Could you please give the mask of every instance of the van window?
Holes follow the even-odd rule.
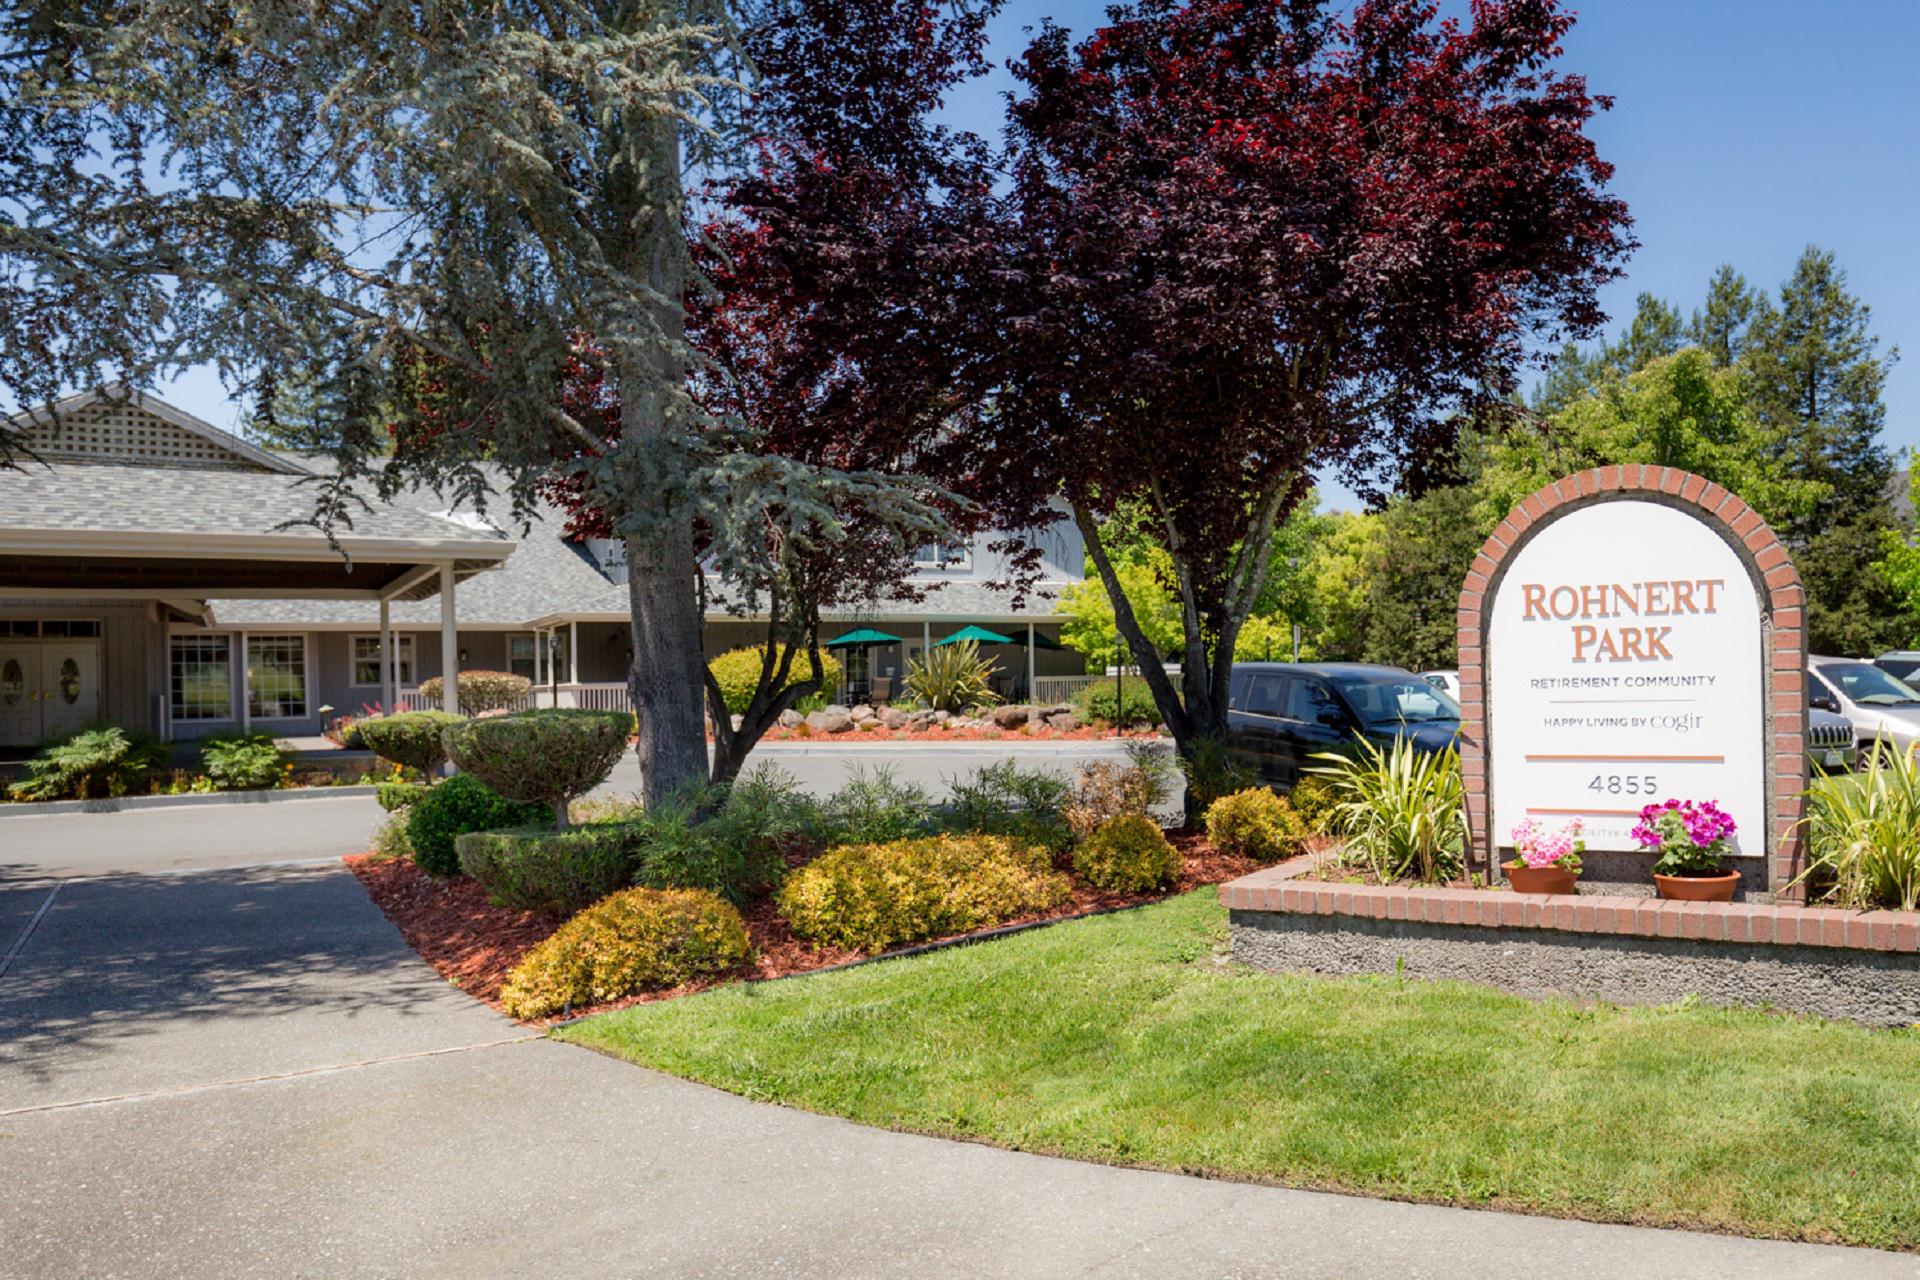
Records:
[[[1256,673],[1251,676],[1248,690],[1246,711],[1252,714],[1276,716],[1280,713],[1285,676],[1275,673]]]

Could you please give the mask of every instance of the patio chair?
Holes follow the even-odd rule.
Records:
[[[888,676],[873,677],[871,682],[870,703],[874,705],[884,704],[890,701],[892,681],[892,677]]]

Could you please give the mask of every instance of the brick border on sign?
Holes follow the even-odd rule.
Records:
[[[1309,856],[1258,871],[1219,886],[1219,901],[1230,910],[1497,928],[1783,946],[1808,946],[1897,953],[1920,953],[1920,913],[1883,910],[1865,911],[1745,902],[1682,902],[1643,897],[1521,894],[1508,891],[1347,884],[1304,878],[1314,861]]]
[[[1463,714],[1460,743],[1473,862],[1491,876],[1499,847],[1491,831],[1491,797],[1486,742],[1486,624],[1497,589],[1512,555],[1551,523],[1582,508],[1619,500],[1651,501],[1690,512],[1722,537],[1746,565],[1758,597],[1763,629],[1763,687],[1769,691],[1764,728],[1771,740],[1766,781],[1768,883],[1775,895],[1799,897],[1802,890],[1791,885],[1802,866],[1801,798],[1807,784],[1804,619],[1805,593],[1787,550],[1760,515],[1735,494],[1701,476],[1674,468],[1632,464],[1588,469],[1551,483],[1523,499],[1485,541],[1463,583],[1457,611],[1458,656]]]

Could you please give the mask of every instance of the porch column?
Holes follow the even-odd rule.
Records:
[[[235,639],[239,656],[238,666],[239,676],[239,715],[240,727],[243,734],[250,732],[250,667],[248,654],[247,633],[243,631],[236,634]]]
[[[1035,629],[1033,624],[1030,620],[1027,626],[1027,695],[1029,703],[1036,699],[1035,685],[1036,666],[1035,649]]]
[[[439,591],[441,606],[441,633],[443,694],[442,708],[449,713],[459,714],[459,703],[457,685],[458,663],[457,626],[454,565],[444,562],[439,568]]]
[[[540,705],[538,700],[540,688],[545,682],[543,662],[544,634],[536,628],[533,633],[534,641],[533,704],[536,708]]]
[[[379,602],[379,678],[381,706],[385,714],[393,714],[395,710],[395,692],[396,678],[390,619],[390,601],[383,596]]]
[[[922,655],[923,663],[927,660],[931,647],[931,639],[930,622],[923,618],[923,642]]]
[[[579,653],[578,632],[578,621],[569,623],[569,683],[577,685],[581,682],[578,664]]]

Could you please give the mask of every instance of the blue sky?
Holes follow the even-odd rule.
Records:
[[[1915,92],[1911,57],[1920,43],[1920,3],[1892,0],[1591,0],[1566,44],[1565,68],[1585,72],[1594,90],[1617,99],[1593,130],[1602,154],[1616,166],[1614,188],[1631,206],[1641,247],[1602,300],[1616,319],[1631,315],[1636,293],[1647,289],[1690,311],[1716,265],[1729,261],[1761,287],[1775,290],[1804,246],[1813,242],[1835,251],[1854,291],[1873,307],[1876,333],[1913,356],[1894,370],[1887,389],[1889,443],[1900,449],[1920,445],[1920,257],[1913,229],[1920,216],[1920,93]],[[992,26],[992,56],[1002,67],[1046,16],[1082,35],[1099,23],[1106,6],[1084,0],[1011,0]],[[1009,76],[999,67],[990,79],[967,86],[950,106],[953,121],[997,137]],[[209,370],[190,375],[161,393],[213,422],[230,426],[238,416]]]

